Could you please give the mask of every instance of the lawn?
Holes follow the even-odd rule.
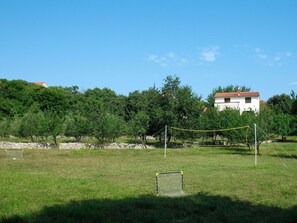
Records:
[[[33,149],[24,151],[24,160],[6,160],[4,150],[0,149],[0,221],[5,222],[297,222],[297,143],[262,144],[258,165],[255,167],[253,151],[249,151],[246,147],[208,147],[177,149],[167,149],[167,159],[163,158],[163,149],[125,150],[41,150]],[[155,173],[166,171],[184,171],[184,190],[188,196],[174,198],[156,197],[155,180]]]

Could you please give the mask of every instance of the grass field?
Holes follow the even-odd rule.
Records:
[[[181,149],[167,149],[167,159],[163,159],[163,149],[129,150],[25,150],[24,160],[6,160],[4,150],[0,149],[0,222],[7,222],[258,222],[297,222],[297,143],[284,143],[280,144],[266,144],[261,146],[261,155],[255,167],[253,151],[249,151],[246,147],[208,147]],[[188,196],[175,198],[157,197],[155,186],[155,173],[166,171],[180,171],[184,171],[184,190]]]

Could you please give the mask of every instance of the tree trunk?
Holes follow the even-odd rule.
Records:
[[[260,143],[257,143],[256,149],[257,153],[257,155],[260,155]]]
[[[55,147],[58,147],[57,136],[53,136],[53,140],[54,140]]]
[[[82,138],[82,136],[76,136],[75,139],[76,137],[76,142],[80,142]]]

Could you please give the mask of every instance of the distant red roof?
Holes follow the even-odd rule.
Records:
[[[41,85],[45,84],[45,82],[35,82],[36,85]]]
[[[45,82],[34,82],[35,84],[40,86],[47,87],[48,87]]]
[[[233,92],[217,93],[216,92],[215,97],[224,97],[222,98],[229,97],[258,97],[260,96],[259,92],[246,92],[236,91],[238,92]]]

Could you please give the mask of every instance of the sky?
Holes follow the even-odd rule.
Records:
[[[78,86],[82,92],[88,89],[108,87],[118,94],[126,95],[137,90],[142,91],[154,86],[161,89],[166,76],[175,75],[179,77],[182,85],[190,86],[195,93],[205,99],[215,88],[232,84],[249,87],[254,91],[259,91],[261,99],[266,100],[274,95],[284,93],[289,94],[292,90],[297,91],[297,0],[141,0],[0,0],[0,78],[11,80],[18,79],[34,82],[42,81],[51,86]]]

